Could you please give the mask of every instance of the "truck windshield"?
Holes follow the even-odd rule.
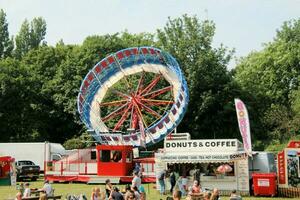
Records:
[[[18,164],[21,165],[33,165],[35,164],[31,161],[18,161]]]

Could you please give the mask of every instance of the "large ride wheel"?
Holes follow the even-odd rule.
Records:
[[[124,144],[136,146],[143,146],[153,144],[161,140],[175,128],[182,119],[187,107],[188,101],[188,90],[186,82],[177,62],[171,55],[158,49],[150,47],[143,47],[139,48],[131,48],[122,50],[105,58],[95,65],[91,71],[87,74],[82,83],[78,97],[78,109],[81,119],[92,133],[95,139],[100,142],[110,144]]]

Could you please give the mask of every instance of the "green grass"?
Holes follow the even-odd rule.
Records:
[[[104,185],[89,185],[81,183],[54,183],[53,185],[52,183],[54,190],[55,188],[55,194],[57,195],[61,194],[64,198],[67,194],[85,194],[90,200],[90,195],[93,188],[97,186],[101,188],[101,191],[104,191]],[[17,191],[15,186],[0,186],[0,200],[3,200],[7,198],[13,198],[18,191]],[[147,194],[147,199],[150,200],[159,200],[161,199],[165,200],[167,196],[161,196],[154,188],[153,190],[154,184],[144,184]],[[243,200],[269,200],[273,199],[288,200],[292,200],[292,198],[282,198],[276,197],[278,198],[256,197],[243,197]],[[39,180],[34,182],[30,182],[30,187],[33,188],[42,188],[43,184],[43,180]],[[119,188],[123,189],[126,185],[119,185]],[[229,198],[227,197],[222,197],[222,200],[229,200]]]

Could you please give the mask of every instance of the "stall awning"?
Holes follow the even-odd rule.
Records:
[[[164,153],[155,156],[157,160],[158,159],[164,162],[171,163],[210,163],[214,162],[218,163],[227,162],[234,162],[234,161],[247,158],[247,154],[244,152],[213,152],[209,153],[207,152],[203,153],[195,152],[186,153],[184,154],[179,152],[177,153]]]

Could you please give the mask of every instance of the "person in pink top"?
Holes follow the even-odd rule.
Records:
[[[202,192],[200,184],[197,180],[195,180],[191,189],[191,193],[201,193]]]

